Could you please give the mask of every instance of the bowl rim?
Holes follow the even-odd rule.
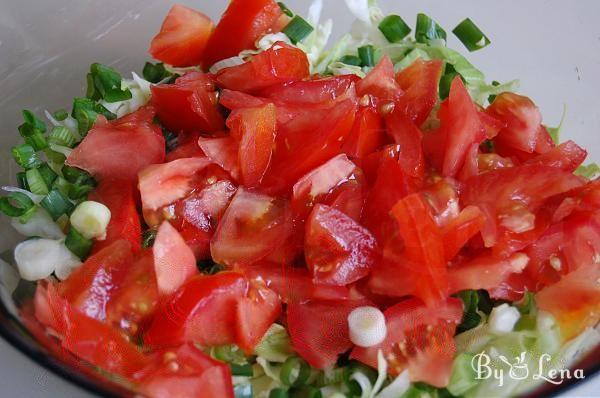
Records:
[[[43,347],[39,341],[32,335],[26,326],[7,309],[5,303],[0,299],[0,337],[7,342],[14,348],[40,366],[73,385],[97,396],[108,397],[115,397],[132,396],[137,393],[122,388],[112,387],[107,383],[100,383],[91,379],[79,370],[72,367],[50,354],[42,352],[33,345],[28,340],[18,329],[30,335],[31,339]],[[523,396],[527,397],[556,397],[584,384],[600,378],[600,361],[596,361],[584,369],[585,379],[566,379],[559,385],[545,383]],[[584,362],[593,357],[600,358],[600,344],[573,365],[577,367],[579,363]]]

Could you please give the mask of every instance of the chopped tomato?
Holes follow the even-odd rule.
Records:
[[[385,122],[388,133],[400,148],[398,161],[405,174],[418,179],[422,179],[424,174],[425,166],[425,161],[422,146],[423,134],[419,128],[398,111],[394,110],[393,112],[385,117]]]
[[[413,62],[410,66],[400,71],[396,76],[396,80],[401,88],[406,93],[395,103],[395,110],[400,112],[406,117],[414,122],[417,126],[421,126],[426,120],[437,103],[438,97],[438,88],[443,66],[443,62],[439,60],[425,61],[419,58]]]
[[[136,378],[140,384],[142,393],[151,398],[184,398],[196,396],[201,391],[204,398],[234,398],[231,373],[228,365],[218,361],[203,353],[201,349],[189,342],[175,349],[164,350],[153,354],[154,360],[137,374]]]
[[[132,182],[113,178],[108,178],[99,182],[98,186],[90,193],[89,200],[97,201],[108,207],[111,213],[111,217],[106,232],[106,236],[104,240],[96,240],[93,249],[93,254],[111,245],[118,240],[124,239],[129,242],[133,251],[138,252],[141,248],[141,229],[140,216],[137,211],[136,202],[137,194]]]
[[[507,125],[497,135],[494,140],[501,148],[505,148],[509,151],[512,149],[528,153],[534,152],[538,141],[539,134],[538,132],[541,126],[541,115],[539,110],[529,98],[509,92],[505,92],[497,96],[492,104],[487,108],[486,112],[491,115],[504,122]]]
[[[399,201],[392,210],[392,215],[398,224],[398,232],[404,243],[404,254],[409,261],[418,265],[419,269],[412,271],[419,274],[417,279],[415,295],[420,298],[429,306],[434,306],[445,299],[448,291],[448,280],[444,249],[441,233],[434,221],[429,207],[421,195],[417,194],[412,194]]]
[[[151,346],[171,346],[185,342],[196,342],[205,346],[211,346],[235,343],[236,305],[238,299],[246,294],[248,283],[241,274],[232,272],[223,272],[212,276],[197,275],[180,288],[161,308],[157,313],[150,327],[144,337],[144,342]]]
[[[318,204],[314,208],[307,222],[305,240],[305,256],[307,264],[315,280],[321,283],[337,285],[346,285],[354,282],[366,276],[377,261],[377,242],[370,232],[347,215],[328,206]]]
[[[250,278],[259,278],[265,281],[268,287],[277,293],[285,303],[302,303],[311,300],[345,300],[349,298],[349,291],[347,287],[321,284],[314,280],[306,268],[293,267],[274,263],[263,262],[250,266],[244,267],[244,273]]]
[[[155,58],[165,63],[178,67],[184,67],[197,65],[201,64],[206,46],[211,35],[214,26],[210,18],[200,12],[182,5],[176,3],[170,10],[162,25],[159,33],[152,41],[149,52]]]
[[[358,96],[371,95],[377,98],[377,100],[383,102],[388,101],[393,102],[399,98],[403,93],[403,92],[394,77],[394,66],[389,56],[385,55],[373,69],[369,73],[366,77],[357,83],[356,87]]]
[[[377,367],[377,362],[378,351],[381,350],[388,363],[388,372],[392,375],[398,375],[407,368],[412,382],[425,382],[437,387],[444,387],[448,384],[451,374],[453,361],[456,350],[453,338],[456,327],[461,321],[463,314],[462,302],[456,298],[451,298],[435,307],[424,306],[418,299],[412,299],[400,302],[384,312],[388,332],[385,340],[379,345],[367,348],[355,347],[351,353],[351,357],[373,367]]]
[[[438,113],[442,129],[446,132],[446,147],[442,171],[445,176],[455,176],[463,166],[468,152],[472,145],[481,143],[485,137],[485,132],[483,126],[479,117],[479,113],[460,77],[456,76],[452,82],[446,108],[440,110]]]
[[[206,168],[211,162],[206,158],[184,158],[172,161],[168,163],[152,165],[142,170],[139,175],[139,188],[144,209],[155,210],[161,207],[174,202],[188,195],[194,189],[194,177],[196,173]]]
[[[195,256],[191,249],[187,246],[183,238],[169,222],[165,220],[158,230],[153,248],[155,274],[157,282],[158,291],[161,296],[169,296],[182,286],[185,282],[198,273]]]
[[[165,143],[160,127],[152,122],[154,112],[147,108],[143,108],[124,118],[108,123],[97,123],[88,133],[80,144],[71,152],[66,161],[67,165],[80,168],[90,173],[98,180],[116,177],[135,182],[139,171],[149,165],[163,162],[165,157]]]
[[[335,365],[339,355],[349,350],[353,345],[349,338],[348,323],[347,318],[351,311],[358,307],[369,304],[362,300],[344,301],[324,301],[320,300],[304,303],[288,304],[287,311],[287,322],[293,348],[296,352],[312,366],[318,369],[322,369]]]
[[[282,14],[281,8],[274,0],[233,0],[229,4],[216,27],[214,32],[210,39],[204,55],[204,66],[209,67],[218,61],[237,55],[243,50],[254,48],[254,43],[275,24]]]
[[[274,104],[268,104],[260,108],[247,108],[234,111],[228,119],[227,124],[231,131],[231,135],[240,141],[238,155],[238,161],[242,182],[249,187],[257,187],[260,183],[269,166],[273,151],[276,129],[276,112]]]
[[[595,327],[600,320],[600,290],[597,283],[600,278],[600,268],[597,263],[589,263],[566,275],[558,282],[539,291],[535,296],[538,309],[551,313],[557,320],[560,326],[562,339],[566,341],[578,335],[588,327]]]
[[[151,101],[157,112],[158,117],[163,125],[169,130],[176,133],[183,132],[214,132],[221,131],[224,127],[224,120],[218,108],[214,85],[205,74],[198,72],[190,72],[176,80],[175,84],[163,84],[151,86],[152,94]]]
[[[441,231],[443,237],[444,251],[446,260],[450,260],[454,258],[467,243],[473,237],[480,232],[485,222],[485,217],[479,208],[473,206],[469,206],[462,210],[458,217],[454,219],[444,226]]]
[[[176,148],[166,154],[165,162],[170,162],[177,159],[199,157],[204,157],[205,155],[198,145],[198,140],[200,137],[199,133],[195,132],[189,133],[182,133],[178,135],[177,140],[177,144]]]
[[[357,113],[354,125],[343,146],[343,152],[352,158],[363,158],[379,149],[385,142],[385,132],[382,119],[374,107],[361,107]]]
[[[215,75],[215,79],[218,85],[227,89],[245,92],[254,92],[273,85],[291,82],[301,80],[309,76],[309,64],[305,53],[301,50],[281,42],[277,42],[271,48],[252,57],[249,61],[241,65],[225,68],[221,70]]]
[[[531,164],[541,164],[571,172],[575,171],[583,162],[587,156],[587,151],[580,147],[574,141],[567,141],[553,148],[548,151],[533,158],[526,163]]]
[[[120,286],[133,260],[131,246],[126,240],[119,240],[91,256],[64,281],[58,284],[57,288],[60,295],[70,303],[73,307],[89,317],[101,320],[106,319],[106,306]]]
[[[434,175],[432,179],[433,183],[425,187],[422,191],[423,195],[427,202],[431,207],[433,216],[436,223],[441,229],[459,217],[460,209],[457,183],[450,178],[445,178],[441,179]]]
[[[490,247],[495,244],[500,229],[504,228],[519,233],[535,228],[535,212],[546,198],[565,192],[582,185],[581,179],[571,174],[555,168],[539,165],[525,165],[517,167],[503,168],[473,177],[467,181],[461,199],[465,205],[477,205],[486,215],[486,220],[482,233],[486,246]]]
[[[299,81],[280,85],[272,86],[261,91],[260,95],[275,101],[289,104],[302,105],[320,104],[338,99],[347,93],[351,86],[361,80],[355,75],[344,75],[324,78],[317,78],[306,81]]]
[[[199,146],[210,160],[221,167],[226,171],[236,180],[240,180],[240,169],[238,160],[239,144],[234,138],[230,136],[225,137],[207,138],[201,137],[198,142]]]
[[[260,194],[252,193],[243,189],[239,188],[219,224],[211,243],[211,253],[214,260],[220,264],[231,265],[252,263],[262,259],[275,250],[290,235],[292,226],[291,213],[287,201]]]
[[[158,303],[158,292],[154,264],[153,254],[151,250],[144,250],[139,256],[130,266],[120,286],[107,304],[106,311],[106,321],[114,327],[122,329],[130,335],[135,336],[139,334],[153,315]]]

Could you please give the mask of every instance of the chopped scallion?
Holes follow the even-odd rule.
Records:
[[[35,150],[31,145],[26,144],[22,144],[16,146],[11,149],[13,157],[18,165],[25,169],[35,168],[40,166],[42,163]]]
[[[173,76],[173,74],[166,70],[163,63],[159,63],[153,64],[147,61],[143,69],[143,75],[144,79],[152,83],[158,83],[169,77]]]
[[[465,46],[470,52],[476,51],[485,47],[491,43],[487,36],[476,26],[470,18],[467,18],[454,28],[453,32],[456,36]]]
[[[278,4],[284,14],[291,18],[294,17],[294,13],[282,2],[278,2],[277,4]]]
[[[435,21],[425,14],[419,13],[417,16],[417,20],[415,34],[415,38],[417,42],[422,43],[427,43],[431,40],[440,39],[446,41],[447,35],[444,29]]]
[[[27,190],[29,190],[29,188],[27,184],[26,172],[18,172],[16,175],[17,184],[19,188]]]
[[[53,163],[58,164],[62,164],[66,161],[66,156],[63,154],[50,149],[43,150],[48,160]]]
[[[292,389],[290,392],[290,398],[322,398],[322,394],[320,390],[320,389],[317,388],[312,386],[307,386],[300,389]]]
[[[353,55],[346,55],[342,57],[341,57],[339,61],[346,65],[361,66],[362,62],[360,57]]]
[[[148,248],[152,247],[156,238],[157,233],[157,229],[151,229],[144,231],[142,234],[142,247],[144,248]]]
[[[122,88],[122,78],[120,74],[113,69],[104,65],[97,63],[93,63],[90,69],[90,72],[87,76],[88,88],[86,97],[95,100],[103,99],[110,103],[127,100],[132,98],[131,90]]]
[[[84,237],[81,233],[71,226],[65,240],[65,245],[70,251],[83,260],[88,256],[91,250],[93,245],[93,241]]]
[[[25,124],[31,125],[34,129],[40,131],[41,133],[45,133],[46,129],[46,125],[30,111],[28,110],[23,110],[22,113],[23,117],[25,121]]]
[[[68,215],[74,208],[74,206],[69,199],[62,194],[59,190],[53,189],[46,196],[40,203],[41,206],[48,211],[52,218],[55,221],[63,215]]]
[[[30,169],[26,171],[27,183],[29,187],[31,192],[37,195],[47,195],[49,192],[48,186],[46,184],[39,170],[40,169]]]
[[[39,172],[44,181],[47,186],[52,186],[52,185],[57,177],[57,175],[50,167],[47,163],[43,163],[38,169]]]
[[[400,42],[403,39],[411,32],[411,28],[407,25],[401,17],[397,15],[389,15],[380,22],[378,27],[379,29],[389,42],[394,43]]]
[[[53,117],[58,121],[63,121],[67,119],[69,115],[68,116],[68,112],[64,109],[59,109],[53,113]]]
[[[101,114],[105,116],[107,119],[112,120],[116,118],[116,115],[107,110],[105,107],[88,98],[75,98],[73,105],[72,116],[77,122],[80,135],[85,136],[92,127],[96,120],[97,116]]]
[[[231,371],[232,376],[239,376],[252,377],[253,375],[253,369],[251,364],[249,364],[241,365],[232,363],[230,364],[229,364]]]
[[[36,130],[33,134],[25,138],[25,143],[29,145],[35,149],[33,150],[40,151],[45,149],[49,146],[48,145],[46,138],[41,132],[37,131]]]
[[[274,388],[276,389],[272,389],[269,394],[269,398],[287,398],[289,397],[288,393],[285,389],[281,388]]]
[[[375,66],[375,49],[373,45],[367,45],[362,47],[358,48],[358,54],[360,58],[362,66],[371,67]]]
[[[35,207],[35,203],[26,195],[20,192],[11,192],[5,197],[0,198],[0,211],[6,215],[10,217],[22,217],[34,211]]]
[[[68,128],[61,126],[57,126],[52,129],[48,139],[50,143],[55,143],[55,144],[67,147],[72,147],[76,143],[76,139],[72,132]]]
[[[314,29],[309,23],[300,16],[296,15],[290,22],[282,31],[285,34],[289,37],[291,42],[295,44],[299,43],[310,34]]]
[[[281,381],[284,385],[296,387],[300,387],[304,385],[310,376],[311,372],[310,366],[302,359],[297,357],[289,357],[282,366],[280,375]]]

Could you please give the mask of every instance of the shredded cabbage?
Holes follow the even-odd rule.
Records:
[[[263,358],[268,361],[282,363],[286,361],[293,353],[289,336],[285,327],[278,324],[272,324],[260,342],[255,349],[255,354],[258,356]]]

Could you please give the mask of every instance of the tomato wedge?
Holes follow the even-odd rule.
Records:
[[[204,57],[204,66],[209,67],[216,62],[236,55],[243,50],[254,48],[255,41],[277,22],[282,13],[281,9],[275,1],[271,0],[234,0],[229,3],[227,10],[224,13],[208,43]]]
[[[382,119],[377,111],[374,107],[361,107],[357,113],[355,122],[353,127],[345,142],[342,151],[352,158],[363,158],[379,149],[385,142],[385,131]]]
[[[159,126],[152,123],[154,112],[148,108],[142,108],[136,112],[124,118],[108,123],[97,123],[88,133],[82,142],[71,152],[66,161],[67,165],[85,170],[94,176],[98,180],[117,177],[134,182],[140,170],[151,164],[163,163],[165,156],[165,142]]]
[[[165,63],[178,67],[184,67],[197,65],[201,64],[206,46],[211,35],[214,26],[210,18],[200,12],[182,5],[176,3],[170,10],[162,25],[159,33],[153,38],[149,52],[155,58]]]
[[[414,122],[416,126],[421,126],[431,113],[437,102],[438,98],[438,88],[443,66],[443,62],[439,60],[424,61],[419,58],[406,68],[399,71],[395,76],[400,88],[404,91],[404,95],[397,100],[395,104],[395,110],[402,113],[405,117]]]
[[[527,162],[529,164],[541,164],[571,172],[575,171],[584,161],[587,156],[587,151],[580,147],[574,142],[569,140],[532,159]]]
[[[212,398],[234,398],[230,368],[225,363],[217,361],[205,354],[191,342],[174,349],[160,351],[153,355],[154,361],[135,376],[140,383],[142,393],[152,398],[183,398],[196,396],[200,390],[203,397]]]
[[[226,136],[224,137],[208,138],[200,137],[197,143],[209,159],[231,175],[234,180],[240,180],[240,170],[238,158],[239,148],[239,144],[232,136]]]
[[[163,125],[169,130],[176,133],[183,132],[216,132],[224,129],[224,121],[217,104],[215,89],[213,84],[206,74],[198,72],[190,72],[176,80],[175,84],[163,84],[151,86],[152,94],[151,101],[157,112],[158,117]]]
[[[169,296],[182,286],[185,282],[198,273],[195,256],[191,249],[187,246],[184,240],[174,227],[167,220],[161,224],[158,230],[153,248],[155,276],[156,275],[158,291],[161,296]]]
[[[211,253],[214,260],[220,264],[231,265],[248,264],[261,260],[280,246],[290,234],[292,229],[291,213],[287,201],[260,194],[252,193],[240,187],[234,196],[219,225],[211,242]]]
[[[296,352],[312,366],[318,369],[323,369],[334,365],[339,355],[349,350],[353,345],[349,337],[347,317],[354,308],[369,304],[361,299],[352,301],[315,301],[299,304],[288,304],[287,311],[287,321],[293,348]]]
[[[423,134],[417,126],[395,109],[393,112],[385,117],[385,122],[388,134],[392,137],[394,141],[400,148],[398,161],[401,167],[406,174],[417,179],[423,179],[425,168],[425,161],[422,146]]]
[[[321,78],[316,78],[284,84],[272,86],[260,91],[260,96],[282,103],[298,105],[311,105],[320,104],[336,100],[348,92],[352,85],[357,83],[360,79],[355,75],[342,75],[333,77]]]
[[[389,56],[385,55],[373,69],[369,73],[365,78],[358,82],[356,86],[357,94],[361,97],[365,95],[371,95],[381,102],[390,101],[388,102],[393,102],[399,98],[403,93],[403,92],[394,77],[394,66]]]
[[[305,258],[314,279],[321,283],[337,285],[346,285],[357,281],[367,276],[378,259],[378,253],[377,242],[367,229],[363,227],[351,218],[343,213],[328,206],[317,203],[307,221],[305,240]]]
[[[241,65],[225,68],[219,71],[215,76],[215,80],[219,86],[232,90],[246,92],[254,92],[273,85],[301,80],[309,76],[309,64],[305,53],[301,50],[282,42],[277,42],[269,49],[254,56],[248,61]]]
[[[389,308],[384,312],[387,328],[387,337],[382,343],[374,347],[367,348],[355,347],[351,353],[351,357],[373,367],[377,367],[377,354],[380,349],[388,363],[388,374],[399,375],[404,369],[408,369],[410,380],[414,382],[420,381],[425,382],[437,387],[444,387],[448,384],[452,370],[452,364],[456,350],[453,338],[456,327],[461,321],[463,314],[463,306],[461,300],[450,298],[446,301],[442,301],[435,307],[426,307],[417,299],[405,300]]]

